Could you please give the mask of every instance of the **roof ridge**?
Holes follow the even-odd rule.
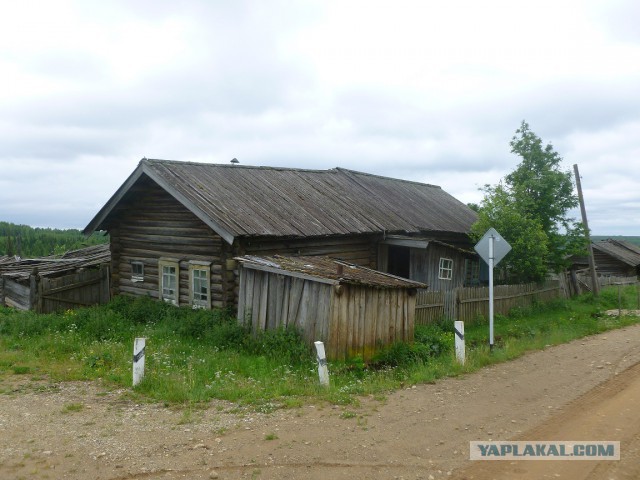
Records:
[[[438,185],[420,182],[413,180],[408,180],[400,178],[368,173],[345,168],[341,167],[335,167],[334,171],[335,170],[342,172],[377,178],[388,180],[390,179],[396,181],[404,182],[406,183],[437,188],[442,190],[442,187]]]
[[[149,164],[170,164],[183,165],[227,168],[242,169],[240,168],[249,169],[285,171],[295,171],[308,172],[329,173],[333,173],[335,169],[309,169],[289,167],[266,166],[256,165],[230,164],[219,163],[199,162],[174,160],[154,159],[144,157],[140,161],[140,163]]]

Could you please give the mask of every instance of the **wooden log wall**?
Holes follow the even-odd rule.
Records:
[[[606,253],[600,251],[594,248],[594,258],[598,275],[605,276],[617,276],[624,277],[636,275],[636,268],[633,266],[619,260]]]
[[[211,262],[210,279],[211,307],[225,307],[228,302],[225,293],[226,271],[226,259],[222,245],[224,241],[204,223],[155,183],[149,181],[139,183],[130,193],[131,199],[123,201],[117,213],[119,227],[110,229],[112,256],[112,275],[115,293],[139,295],[148,295],[154,298],[159,298],[159,279],[158,262],[160,258],[175,258],[179,264],[179,305],[186,305],[190,304],[189,293],[189,261],[194,260]],[[144,266],[144,280],[140,282],[132,280],[132,261],[142,262]]]

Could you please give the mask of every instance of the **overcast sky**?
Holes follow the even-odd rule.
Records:
[[[235,156],[242,164],[324,169],[339,167],[439,185],[464,203],[481,201],[483,184],[495,184],[518,165],[520,159],[510,153],[509,142],[523,119],[563,157],[566,171],[579,164],[591,231],[597,235],[640,235],[640,2],[632,0],[421,1],[235,1],[28,1],[0,0],[0,220],[35,226],[83,228],[144,157],[226,164]]]

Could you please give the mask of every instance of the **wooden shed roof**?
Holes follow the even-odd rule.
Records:
[[[325,283],[338,284],[362,285],[380,288],[403,288],[408,289],[427,288],[427,285],[416,281],[410,280],[343,261],[327,257],[317,256],[302,256],[290,257],[277,255],[265,257],[248,256],[236,257],[245,267],[282,274],[287,274],[295,276],[300,276]]]
[[[593,248],[611,256],[624,263],[633,267],[640,265],[640,247],[632,243],[624,241],[611,239],[606,239],[592,244]]]
[[[30,259],[24,259],[16,258],[12,261],[7,262],[0,264],[0,275],[9,277],[17,281],[23,281],[29,278],[36,267],[39,275],[45,277],[56,276],[82,268],[94,267],[110,262],[111,255],[110,253],[109,244],[102,244],[77,250],[70,251],[60,256],[53,256]]]
[[[450,232],[466,234],[476,219],[475,212],[437,186],[368,174],[340,168],[318,170],[195,163],[162,160],[142,159],[132,174],[85,228],[84,233],[88,234],[96,230],[110,230],[114,209],[136,182],[146,176],[168,192],[231,244],[236,237],[271,236],[304,237],[385,232],[411,233],[430,232]]]

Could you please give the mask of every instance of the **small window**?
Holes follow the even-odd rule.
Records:
[[[190,272],[190,294],[191,304],[193,308],[210,308],[210,262],[204,262],[192,261],[189,266]]]
[[[131,278],[132,282],[144,282],[144,266],[143,262],[139,261],[131,261]]]
[[[479,285],[480,273],[480,265],[478,260],[469,259],[465,259],[465,285],[471,286],[475,286]]]
[[[446,258],[440,258],[439,265],[439,279],[446,280],[452,280],[453,264],[453,260]]]
[[[178,283],[179,275],[179,265],[177,261],[173,260],[161,259],[159,262],[159,289],[160,299],[178,306],[179,292],[179,287]]]

